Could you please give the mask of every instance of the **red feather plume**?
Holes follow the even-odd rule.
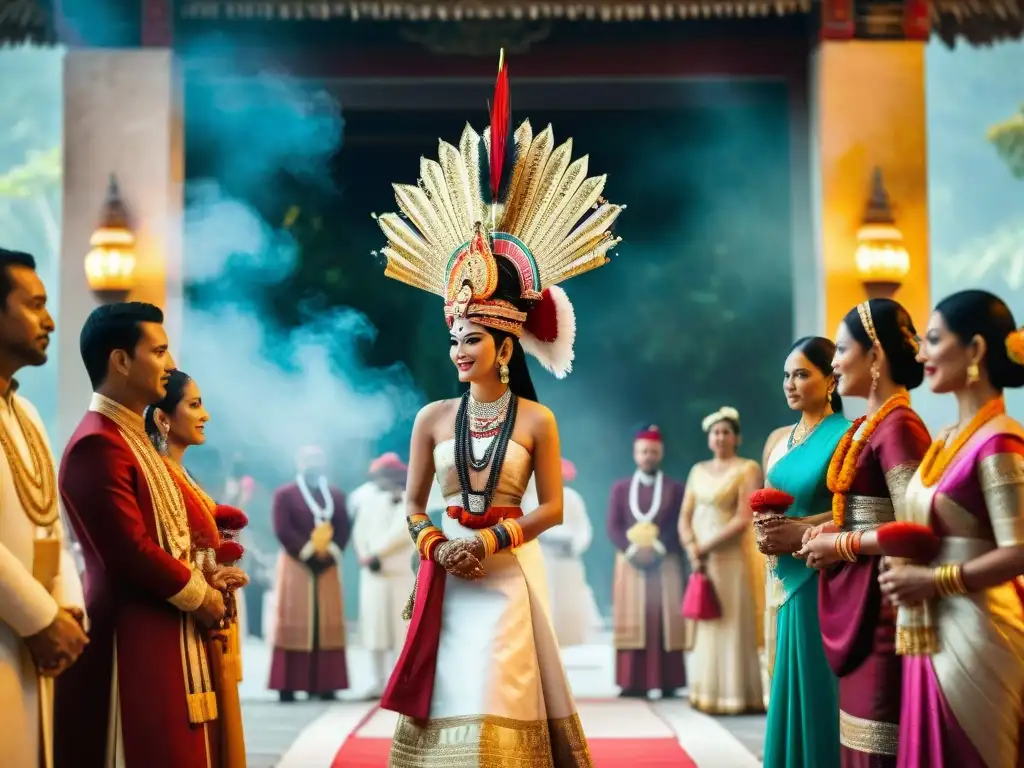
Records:
[[[490,173],[489,185],[492,201],[498,202],[508,143],[510,134],[511,113],[508,68],[504,56],[503,48],[499,60],[499,68],[491,110],[490,132],[491,146],[489,169]]]
[[[885,523],[877,529],[877,537],[880,548],[886,556],[905,558],[920,563],[928,563],[937,556],[942,542],[929,526],[905,521]]]

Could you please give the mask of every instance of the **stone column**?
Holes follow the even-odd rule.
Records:
[[[92,390],[79,353],[79,335],[85,319],[98,302],[86,283],[84,264],[91,234],[98,223],[110,173],[115,174],[137,238],[135,286],[128,299],[156,304],[165,310],[173,350],[178,348],[182,310],[182,228],[184,157],[182,114],[179,83],[173,53],[167,49],[119,50],[69,50],[64,62],[64,159],[62,236],[59,293],[60,326],[57,335],[57,359],[59,380],[58,433],[53,437],[58,455],[87,406]]]
[[[824,290],[824,326],[817,331],[831,338],[844,314],[867,296],[855,266],[856,236],[870,195],[873,168],[880,167],[910,259],[910,272],[894,297],[907,308],[919,329],[925,328],[930,310],[928,189],[925,90],[925,43],[920,41],[895,41],[824,40],[813,55],[811,88],[812,166],[816,168],[815,225]]]

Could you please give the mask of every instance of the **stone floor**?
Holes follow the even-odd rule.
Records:
[[[240,687],[249,756],[249,768],[274,768],[307,728],[325,715],[331,707],[327,703],[300,701],[289,704],[279,704],[274,693],[266,689],[270,655],[269,649],[261,641],[249,640],[244,649],[244,679]],[[600,638],[592,645],[566,649],[563,657],[574,693],[578,699],[601,699],[614,697],[617,691],[613,682],[613,652],[609,638]],[[733,716],[713,719],[724,729],[723,738],[733,744],[738,741],[757,761],[761,760],[765,722],[764,716]],[[351,689],[340,694],[342,706],[349,705],[354,709],[364,700],[371,685],[369,658],[360,648],[349,648],[348,663]],[[708,720],[697,720],[687,716],[689,708],[684,702],[665,702],[663,713],[676,729],[699,728]],[[720,762],[706,762],[715,768],[729,768]]]

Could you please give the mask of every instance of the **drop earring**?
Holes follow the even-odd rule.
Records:
[[[980,371],[977,363],[971,363],[967,368],[966,377],[967,375],[967,385],[971,386],[977,383],[980,379]]]
[[[871,372],[871,377],[872,381],[871,386],[871,392],[874,393],[877,388],[880,375],[879,369],[875,367],[872,367]]]
[[[499,372],[500,380],[503,385],[508,385],[510,380],[509,373],[509,369],[507,364],[503,363],[500,365]]]

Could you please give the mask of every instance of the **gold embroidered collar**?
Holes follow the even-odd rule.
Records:
[[[141,435],[145,435],[145,423],[143,417],[127,408],[123,405],[112,399],[94,392],[90,401],[89,410],[95,412],[103,414],[106,411],[112,411],[122,418],[127,425],[138,431]]]

